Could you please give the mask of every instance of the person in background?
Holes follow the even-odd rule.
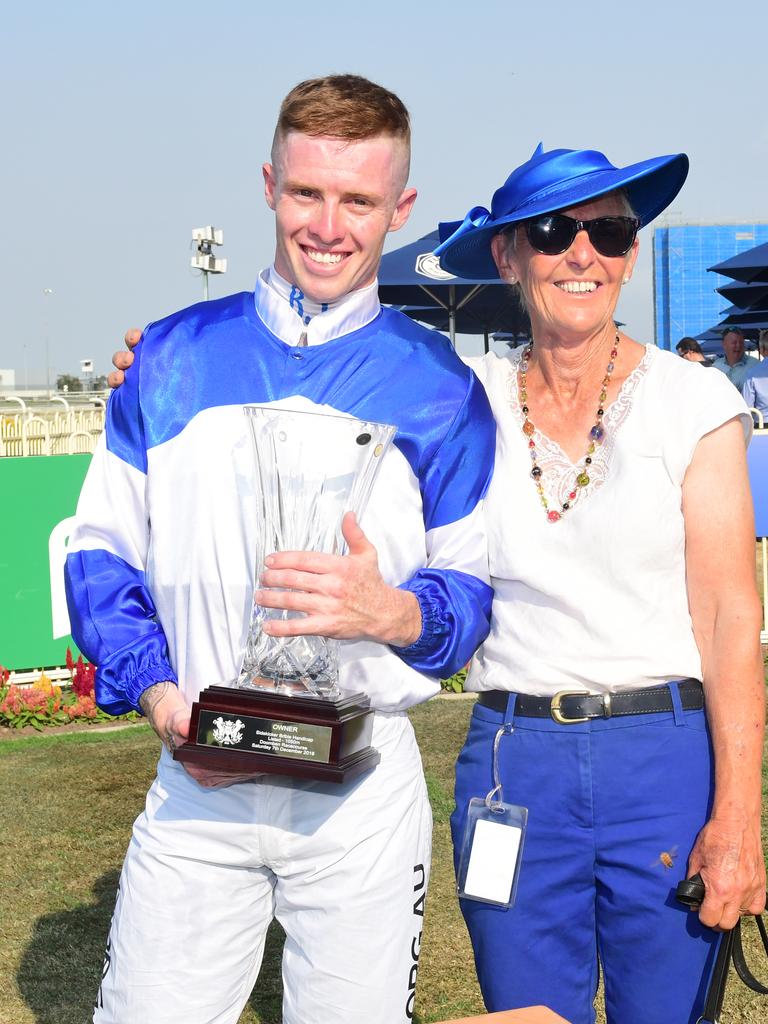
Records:
[[[758,347],[760,361],[751,366],[742,387],[742,394],[748,406],[758,414],[753,413],[753,417],[757,426],[761,428],[768,425],[768,331],[762,329],[759,334]]]
[[[725,374],[734,386],[740,390],[753,362],[745,355],[745,335],[739,328],[731,328],[724,333],[722,340],[724,354],[715,358],[713,365]]]
[[[691,337],[684,337],[677,343],[676,350],[681,357],[692,362],[698,362],[704,366],[709,367],[713,365],[713,360],[706,357],[698,341]]]
[[[461,849],[470,798],[489,798],[498,777],[505,802],[529,808],[516,903],[510,910],[462,899],[484,999],[491,1012],[545,1003],[573,1024],[590,1024],[601,962],[608,1024],[692,1024],[699,1016],[720,929],[733,928],[741,912],[761,911],[766,891],[760,836],[761,764],[764,722],[764,682],[759,640],[761,610],[755,584],[754,525],[744,451],[753,424],[741,397],[719,374],[706,374],[671,353],[638,343],[615,326],[617,301],[633,273],[638,251],[637,233],[675,199],[689,164],[683,153],[618,168],[597,151],[539,150],[498,188],[489,210],[476,206],[437,250],[445,271],[478,281],[500,277],[519,288],[531,320],[532,342],[501,357],[491,353],[476,364],[497,421],[496,467],[486,501],[493,603],[491,633],[473,660],[466,688],[478,692],[468,736],[457,764],[453,841]],[[673,898],[677,881],[699,871],[707,889],[698,917],[687,914]]]

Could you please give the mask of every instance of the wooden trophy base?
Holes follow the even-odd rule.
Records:
[[[335,700],[281,694],[260,690],[213,685],[203,691],[192,707],[189,740],[173,752],[174,759],[198,765],[228,771],[286,775],[301,779],[343,783],[374,767],[380,760],[380,754],[370,746],[374,714],[366,694],[344,692]]]

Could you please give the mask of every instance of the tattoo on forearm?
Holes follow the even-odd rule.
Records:
[[[139,703],[146,717],[152,722],[153,713],[157,705],[167,693],[173,684],[168,681],[164,681],[153,685],[143,692],[139,699]]]
[[[158,734],[170,753],[174,752],[178,745],[173,732],[173,727],[168,721],[161,732],[157,728],[154,716],[155,710],[174,684],[168,681],[164,681],[150,687],[142,693],[139,699],[140,705],[149,722]]]

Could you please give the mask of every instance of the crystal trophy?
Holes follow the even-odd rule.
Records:
[[[339,684],[339,641],[320,636],[273,637],[262,630],[268,620],[302,617],[304,613],[253,605],[240,673],[230,685],[207,687],[192,708],[189,741],[176,750],[174,758],[232,771],[272,773],[341,783],[374,766],[380,757],[370,745],[373,717],[367,695],[343,690]],[[385,453],[397,428],[348,416],[295,410],[272,405],[245,405],[255,460],[254,487],[257,502],[255,562],[257,577],[268,554],[283,551],[312,551],[335,555],[346,553],[340,524],[345,513],[352,510],[360,520]]]

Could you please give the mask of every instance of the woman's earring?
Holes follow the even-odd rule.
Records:
[[[510,274],[508,278],[508,283],[512,285],[516,284],[517,280],[515,275],[511,274]]]
[[[627,284],[629,282],[630,278],[628,275],[623,278],[623,284]]]

